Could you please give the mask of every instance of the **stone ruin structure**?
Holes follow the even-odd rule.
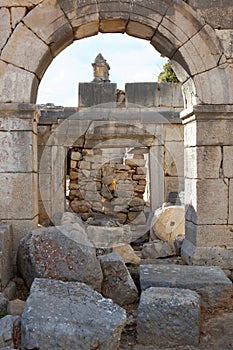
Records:
[[[171,198],[175,203],[183,191],[185,196],[181,200],[185,207],[185,240],[182,247],[182,260],[189,265],[205,265],[207,270],[222,279],[218,266],[231,275],[233,268],[233,228],[233,118],[232,67],[233,63],[232,38],[232,3],[226,0],[219,2],[196,0],[172,0],[148,2],[132,1],[16,0],[0,0],[0,143],[0,178],[1,188],[0,211],[2,251],[1,268],[1,286],[5,288],[16,269],[16,257],[20,240],[37,227],[39,221],[45,224],[58,224],[67,204],[64,188],[69,158],[71,170],[92,171],[79,168],[87,165],[85,159],[72,159],[74,152],[87,156],[89,150],[94,150],[92,155],[102,157],[102,165],[112,161],[104,159],[105,149],[119,149],[121,162],[127,150],[132,151],[130,160],[148,160],[148,173],[134,175],[139,171],[138,166],[126,170],[136,172],[131,176],[146,175],[149,185],[149,203],[142,212],[146,215],[146,207],[152,212]],[[36,103],[38,86],[46,70],[56,56],[74,41],[100,33],[123,33],[149,41],[156,50],[170,59],[182,86],[183,100],[181,105],[178,89],[173,92],[163,84],[126,84],[124,99],[115,99],[121,95],[105,74],[103,83],[80,83],[78,108],[51,108],[39,109]],[[103,194],[102,189],[104,184],[114,198],[115,169],[119,163],[114,162],[112,183],[104,183],[102,172],[95,171],[100,183],[94,190],[101,201]],[[195,308],[188,318],[196,324],[198,309],[198,295],[186,293],[184,311],[191,300]],[[121,185],[131,185],[131,200],[136,200],[135,187],[144,186],[138,182],[132,185],[132,181],[145,180],[132,178],[130,182]],[[142,296],[139,314],[142,321],[148,297],[146,289]],[[160,287],[155,278],[150,285],[152,295],[161,301],[157,294]],[[126,223],[131,212],[129,203],[126,213],[120,207],[116,214],[127,214]],[[168,304],[172,297],[171,291],[161,292]],[[141,327],[138,331],[141,343],[146,342]],[[111,199],[104,198],[109,201],[111,214],[116,211]],[[31,293],[37,293],[40,282],[36,281]],[[137,151],[147,150],[142,157],[136,158]],[[71,193],[69,199],[71,208],[73,199],[78,193]],[[87,214],[96,212],[92,202]],[[141,273],[143,286],[145,273],[144,266]],[[84,192],[84,200],[93,191]],[[197,345],[197,332],[193,336]],[[229,285],[224,295],[229,295]],[[178,290],[176,297],[179,302],[180,295]],[[86,174],[93,185],[93,178]],[[180,288],[181,284],[177,280],[176,287]],[[76,181],[73,186],[80,186]]]

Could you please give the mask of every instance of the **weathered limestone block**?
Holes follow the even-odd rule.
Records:
[[[140,281],[142,290],[145,290],[150,287],[163,287],[187,289],[195,291],[201,296],[201,305],[205,308],[213,308],[227,305],[232,295],[232,284],[223,271],[218,267],[195,266],[177,265],[172,266],[168,265],[140,265]]]
[[[137,327],[137,338],[139,343],[145,345],[152,345],[158,347],[167,348],[177,346],[194,345],[198,345],[199,341],[200,313],[200,298],[197,293],[189,290],[164,288],[149,288],[141,294],[140,302],[138,310]]]
[[[192,222],[196,224],[207,224],[211,225],[216,224],[227,224],[228,212],[228,184],[222,179],[193,180],[187,179],[185,181],[185,192],[186,214],[187,219]]]
[[[100,21],[100,32],[105,33],[124,33],[125,31],[126,26],[127,22],[125,19],[117,18],[119,19],[108,19],[104,20],[104,19]]]
[[[175,246],[173,242],[169,242],[158,240],[154,240],[153,242],[144,244],[142,250],[142,258],[145,259],[154,259],[167,257],[176,255],[176,251]]]
[[[141,259],[135,254],[134,250],[130,244],[125,244],[123,245],[115,246],[113,247],[113,251],[117,252],[121,257],[125,263],[138,264],[139,264]]]
[[[220,175],[221,168],[222,156],[221,147],[217,146],[205,146],[201,147],[192,147],[184,149],[185,163],[185,176],[188,178],[196,178],[200,179],[204,178],[213,179],[218,179]]]
[[[116,303],[121,306],[131,304],[138,300],[138,292],[136,287],[122,258],[117,252],[113,252],[99,257],[100,262],[103,274],[102,293],[104,297],[110,298]]]
[[[75,38],[79,39],[88,36],[93,35],[98,33],[99,20],[98,9],[96,1],[92,0],[88,0],[78,3],[74,1],[58,0],[60,6],[66,14],[71,23],[72,26],[76,32]]]
[[[120,337],[126,321],[126,315],[125,311],[117,305],[113,304],[112,300],[106,299],[86,285],[82,283],[56,281],[45,279],[36,279],[31,288],[30,295],[26,302],[25,308],[22,317],[22,349],[37,348],[44,350],[52,350],[60,348],[65,349],[78,349],[89,350],[97,347],[101,350],[114,350],[118,348]]]
[[[223,173],[224,177],[233,178],[233,146],[224,146],[223,149]]]
[[[1,249],[0,254],[0,273],[1,287],[4,288],[6,287],[10,280],[13,276],[13,267],[12,263],[13,253],[13,237],[12,226],[8,224],[1,224],[0,227],[0,245]]]
[[[150,238],[152,240],[158,239],[169,242],[174,242],[175,238],[179,235],[183,235],[185,231],[185,208],[182,206],[169,206],[167,207],[163,207],[156,210],[152,219],[151,225]]]
[[[36,141],[32,132],[21,132],[15,131],[17,132],[5,133],[7,132],[0,133],[0,157],[1,161],[0,166],[0,172],[29,172],[37,170],[36,156],[34,150],[36,146]]]
[[[21,321],[19,316],[14,316],[8,315],[0,319],[0,348],[8,346],[12,349],[18,348],[20,344],[20,331]]]
[[[99,262],[96,258],[95,250],[85,236],[82,229],[79,224],[71,224],[71,226],[50,227],[45,229],[34,230],[23,239],[21,240],[18,255],[18,267],[26,283],[30,287],[35,277],[40,277],[56,279],[60,279],[66,281],[77,281],[86,283],[96,290],[101,291],[102,273]]]
[[[184,178],[182,177],[165,177],[165,201],[168,202],[169,200],[169,193],[172,192],[180,192],[184,191]]]
[[[73,160],[77,161],[81,160],[82,156],[82,154],[80,152],[76,151],[72,151],[71,156],[71,160]]]
[[[194,75],[198,73],[207,71],[214,67],[216,67],[221,56],[221,50],[220,46],[215,38],[216,36],[215,32],[209,25],[205,25],[202,29],[182,46],[179,50],[179,55],[186,57],[188,53],[193,57],[193,61],[189,61],[189,67],[190,75]],[[209,50],[211,50],[211,55],[209,58]],[[176,54],[174,58],[176,61]],[[200,56],[200,52],[202,53]]]
[[[228,247],[221,244],[218,246],[214,243],[210,246],[196,246],[191,242],[187,239],[185,239],[182,246],[181,253],[182,260],[188,264],[201,265],[205,265],[210,266],[215,265],[220,267],[224,269],[232,270],[233,268],[232,256],[233,252],[233,246]],[[231,232],[231,227],[230,229],[222,225],[223,226],[223,232]],[[219,231],[222,232],[221,225],[218,225]]]
[[[11,16],[12,28],[14,29],[16,26],[22,19],[25,16],[26,12],[26,7],[12,7],[10,8]]]
[[[1,77],[0,84],[0,102],[18,102],[22,103],[26,102],[28,103],[32,102],[32,103],[36,101],[36,93],[39,82],[35,74],[32,73],[25,70],[6,63],[0,60],[0,73]]]
[[[130,166],[133,167],[144,167],[146,163],[146,160],[142,159],[126,159],[125,164]]]
[[[0,183],[5,184],[1,189],[1,194],[2,198],[6,198],[8,202],[7,207],[4,201],[0,202],[0,212],[1,218],[5,220],[10,219],[15,219],[17,216],[17,219],[33,219],[38,213],[38,207],[37,202],[38,202],[36,189],[38,188],[37,178],[36,173],[0,173]]]
[[[5,8],[0,8],[0,30],[1,34],[0,41],[0,51],[1,51],[7,41],[7,40],[11,34],[11,22],[10,13],[9,9]]]
[[[104,82],[106,83],[100,83],[96,84],[90,83],[80,83],[79,86],[79,106],[82,107],[88,107],[100,105],[102,104],[113,103],[115,102],[116,84],[112,83],[108,83]],[[90,134],[89,137],[93,136],[95,136]]]
[[[134,36],[140,38],[147,40],[150,40],[153,36],[154,32],[154,28],[147,25],[145,25],[141,23],[130,20],[127,25],[126,31],[128,35]]]
[[[233,237],[231,229],[231,224],[233,224],[233,220],[231,223],[229,219],[230,225],[197,225],[191,222],[186,221],[185,226],[185,237],[193,244],[197,247],[204,247],[208,248],[215,247],[233,247]],[[232,195],[233,197],[233,192]],[[231,213],[231,208],[230,211]]]
[[[165,145],[165,168],[164,170],[166,175],[171,176],[183,176],[184,170],[184,147],[183,142],[166,142]]]
[[[218,146],[222,146],[224,139],[224,144],[231,146],[233,145],[232,133],[233,127],[233,121],[230,117],[230,119],[223,120],[211,120],[203,121],[205,120],[196,121],[189,123],[184,126],[184,139],[185,147],[194,146],[211,146],[209,145]],[[213,111],[214,114],[219,113],[220,115],[224,113],[230,113],[226,108],[219,111],[215,108],[215,113],[212,108],[210,113]],[[206,113],[204,109],[203,114]]]
[[[85,213],[89,212],[89,211],[91,208],[91,204],[88,202],[84,200],[74,199],[71,203],[71,207],[74,212],[79,213]]]
[[[132,234],[130,228],[126,225],[122,227],[111,227],[97,226],[93,226],[89,225],[87,228],[87,234],[88,238],[93,244],[96,248],[108,248],[116,246],[120,244],[130,243],[132,240]]]
[[[231,101],[233,97],[233,90],[224,88],[227,86],[231,86],[232,82],[231,65],[226,63],[212,69],[197,75],[193,76],[193,81],[196,87],[196,91],[200,91],[200,99],[205,105],[212,104],[216,104],[228,105],[229,101]],[[228,131],[224,130],[223,124],[220,120],[217,122],[221,123],[221,132],[216,135],[215,138],[219,139],[219,144],[221,144],[220,139],[220,134],[223,133],[229,134],[229,129]],[[207,144],[208,139],[213,135],[211,131],[208,138],[202,143]],[[218,81],[218,88],[216,88],[216,81]],[[233,141],[231,140],[230,145]],[[226,142],[226,139],[223,141]]]
[[[58,5],[56,0],[47,0],[42,3],[30,12],[24,19],[24,23],[45,42],[50,46],[54,57],[67,46],[71,44],[73,40],[73,33],[72,28],[67,19],[64,13]]]
[[[184,141],[184,126],[182,125],[177,124],[175,125],[173,124],[169,124],[164,126],[164,138],[165,142],[180,142]]]
[[[50,52],[49,47],[41,40],[29,29],[23,24],[19,24],[10,38],[7,44],[2,52],[2,59],[7,62],[19,67],[23,68],[31,72],[36,74],[41,79],[45,71],[52,60],[53,59]],[[24,37],[24,45],[20,45],[22,44],[21,38]]]
[[[215,31],[220,40],[221,44],[222,48],[223,46],[225,56],[229,59],[233,57],[233,52],[231,43],[232,39],[233,32],[232,29],[226,29],[228,30],[220,29],[221,30],[215,29]],[[225,15],[224,17],[226,17]]]

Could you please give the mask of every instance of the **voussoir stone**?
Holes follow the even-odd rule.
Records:
[[[69,225],[45,228],[34,230],[21,240],[18,252],[18,268],[29,288],[36,277],[41,277],[67,281],[76,281],[85,283],[89,285],[94,289],[101,291],[102,275],[100,264],[96,257],[96,253],[95,249],[87,239],[83,232],[79,232],[80,224],[71,224]]]
[[[112,302],[112,300],[103,298],[98,292],[94,291],[88,286],[82,283],[74,282],[66,282],[44,279],[35,279],[32,285],[22,316],[22,336],[21,349],[28,349],[52,350],[65,349],[75,349],[90,350],[94,349],[103,350],[114,350],[118,349],[120,337],[126,321],[126,315],[125,310]]]
[[[121,306],[131,304],[138,300],[138,293],[137,288],[123,260],[117,252],[113,252],[99,257],[103,274],[102,293],[105,297],[110,298],[116,303]]]

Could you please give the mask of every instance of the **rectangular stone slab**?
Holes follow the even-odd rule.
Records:
[[[201,305],[205,308],[212,308],[224,306],[229,302],[232,292],[232,284],[223,271],[218,267],[214,266],[210,267],[202,266],[188,266],[184,265],[180,266],[162,265],[154,265],[140,265],[140,279],[141,289],[145,290],[150,287],[159,287],[176,288],[189,289],[197,292],[201,297]]]

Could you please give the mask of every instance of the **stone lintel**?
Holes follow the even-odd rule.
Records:
[[[32,119],[32,115],[33,117],[35,122],[38,122],[40,114],[40,111],[37,105],[28,103],[0,103],[0,117],[4,118],[5,117],[17,118],[24,119]]]
[[[180,116],[183,122],[183,124],[187,124],[193,121],[220,120],[232,119],[233,115],[233,105],[195,105],[197,106],[192,106],[186,109],[180,113]]]

